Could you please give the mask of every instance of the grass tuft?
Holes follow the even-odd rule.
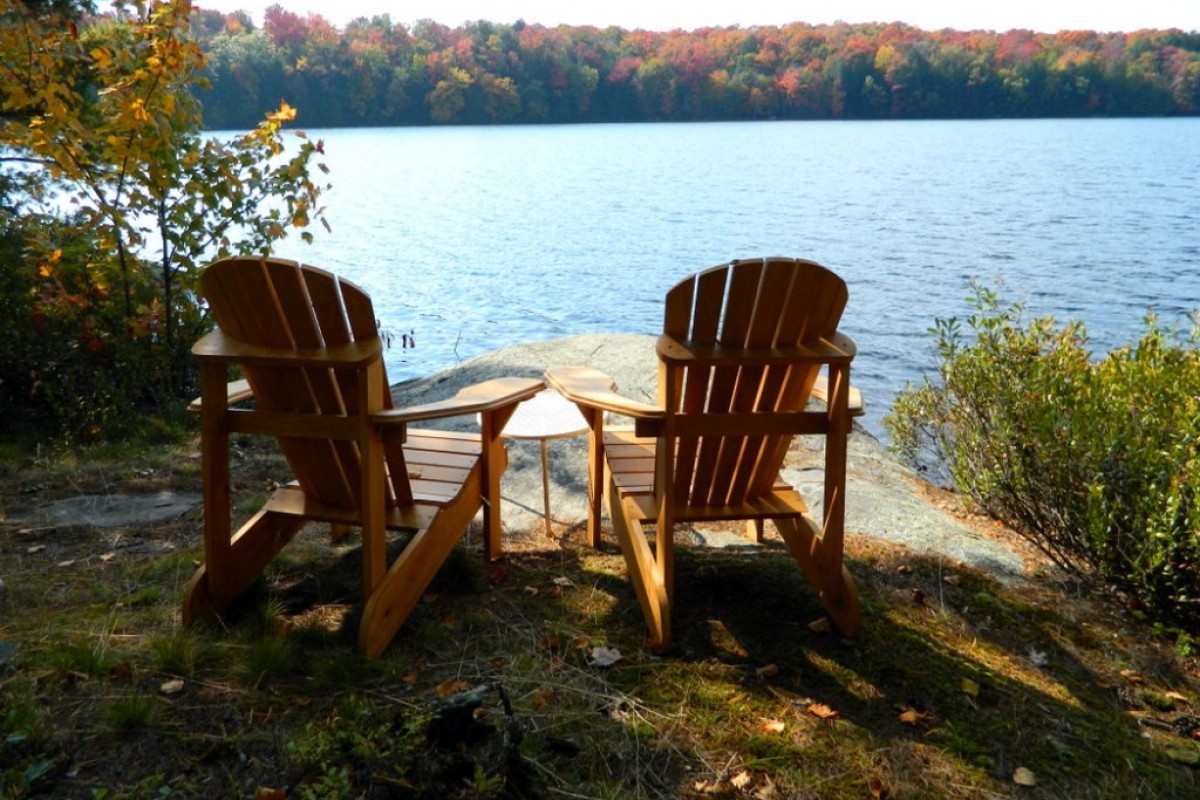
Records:
[[[157,715],[158,709],[158,702],[154,697],[139,693],[135,693],[118,697],[109,708],[105,715],[105,719],[109,727],[115,731],[130,731],[150,727]]]

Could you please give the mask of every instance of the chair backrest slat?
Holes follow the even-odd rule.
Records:
[[[771,366],[735,365],[718,367],[664,366],[660,379],[660,400],[669,413],[710,416],[713,435],[678,438],[672,492],[676,502],[703,506],[736,505],[768,494],[773,488],[791,436],[720,436],[721,415],[730,412],[774,413],[802,410],[818,371],[816,367],[781,365]],[[663,333],[690,344],[754,349],[787,347],[833,335],[849,297],[844,282],[835,274],[811,261],[776,258],[733,262],[699,273],[668,291]],[[671,381],[680,387],[674,407],[666,402]]]
[[[762,262],[747,262],[741,269],[728,269],[727,292],[723,307],[719,310],[720,324],[716,338],[718,344],[733,348],[745,348],[747,336],[754,321],[762,273]],[[743,439],[713,436],[703,438],[700,445],[696,477],[690,502],[702,505],[724,505],[729,485],[735,476]],[[705,410],[711,416],[733,411],[740,377],[744,368],[740,366],[722,366],[714,369],[710,377],[709,398]]]
[[[233,258],[210,265],[201,278],[202,291],[219,326],[226,335],[248,343],[279,348],[311,348],[335,346],[377,337],[370,298],[360,288],[323,270],[277,259]],[[266,411],[323,414],[340,416],[371,412],[358,407],[358,377],[350,370],[332,370],[326,367],[270,367],[242,365],[243,373],[249,382],[259,407]],[[361,469],[358,449],[354,442],[305,437],[280,439],[280,445],[303,491],[315,501],[341,508],[356,508]],[[402,463],[398,469],[391,469],[393,480],[408,481]],[[406,490],[389,494],[410,497]],[[389,401],[389,397],[379,399],[379,408]]]
[[[783,325],[778,338],[779,345],[792,345],[832,336],[836,331],[848,301],[848,289],[844,281],[834,273],[812,262],[801,262],[805,267],[797,271],[789,297],[788,308],[804,308],[806,313],[788,312],[782,318]],[[798,366],[789,368],[781,386],[776,392],[778,410],[803,408],[809,396],[818,373],[817,369]],[[791,437],[769,437],[763,443],[763,457],[766,464],[781,465],[791,441]],[[751,495],[760,495],[770,491],[775,479],[775,475],[767,475],[765,470],[757,473],[750,488]]]
[[[745,339],[745,346],[752,348],[769,348],[777,345],[787,301],[794,282],[796,271],[789,263],[775,261],[766,264],[762,274],[752,322]],[[787,367],[744,366],[739,371],[733,410],[740,412],[772,412],[776,410],[776,401]],[[727,505],[741,504],[748,499],[752,480],[759,471],[765,437],[748,437],[742,441],[736,456],[737,461],[729,466],[731,474],[726,483],[727,490],[723,502]]]

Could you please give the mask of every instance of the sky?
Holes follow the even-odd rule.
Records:
[[[353,18],[388,13],[394,22],[410,23],[427,18],[454,27],[468,21],[481,19],[508,24],[522,18],[527,23],[609,26],[658,31],[716,26],[777,25],[797,21],[818,24],[837,22],[904,22],[930,31],[942,28],[1004,30],[1023,28],[1050,33],[1066,29],[1126,32],[1146,28],[1177,28],[1200,32],[1200,0],[721,0],[475,0],[255,0],[196,0],[196,6],[224,11],[245,10],[260,24],[263,10],[275,2],[302,16],[315,11],[340,27]]]

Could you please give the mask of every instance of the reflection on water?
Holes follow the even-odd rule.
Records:
[[[1200,119],[953,122],[751,123],[331,130],[309,132],[325,139],[334,190],[326,199],[333,235],[318,234],[315,246],[288,242],[277,253],[329,268],[366,286],[386,327],[416,334],[416,350],[392,349],[388,369],[392,381],[430,373],[496,347],[588,331],[657,333],[665,289],[690,272],[736,257],[784,255],[814,258],[846,277],[852,294],[842,328],[860,344],[854,377],[871,403],[866,423],[875,432],[897,389],[928,372],[934,362],[928,330],[935,316],[966,315],[967,280],[976,278],[1026,303],[1031,313],[1083,319],[1098,347],[1108,348],[1136,336],[1147,310],[1180,322],[1200,298]]]

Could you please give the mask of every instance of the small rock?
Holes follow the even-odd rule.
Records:
[[[1037,780],[1035,774],[1030,770],[1024,767],[1019,767],[1015,770],[1012,781],[1018,785],[1030,787],[1037,785]]]
[[[179,694],[185,687],[185,681],[181,679],[173,679],[167,681],[160,685],[159,690],[162,694],[169,696]]]

